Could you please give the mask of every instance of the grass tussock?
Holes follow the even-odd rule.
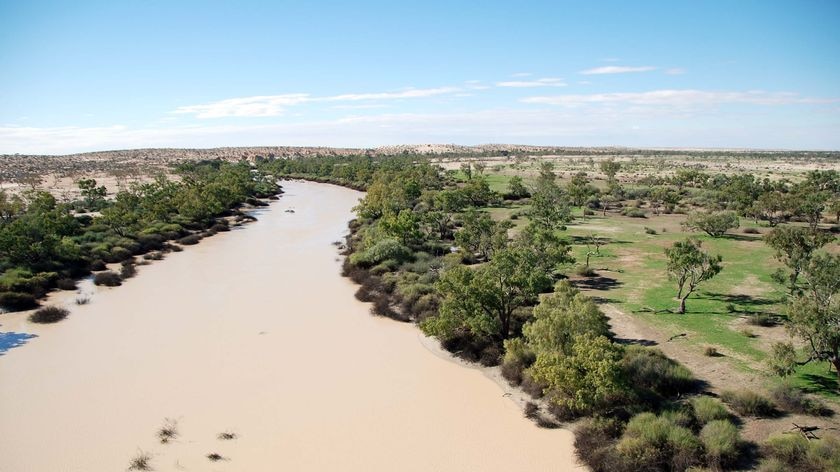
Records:
[[[826,435],[824,438],[808,440],[799,434],[778,434],[770,437],[762,447],[762,452],[765,458],[758,469],[762,472],[791,471],[822,472],[831,472],[840,470],[840,440],[835,436]]]
[[[152,471],[154,470],[151,463],[152,459],[152,455],[146,452],[140,451],[130,460],[128,471]]]
[[[239,436],[235,433],[230,431],[225,431],[223,432],[218,434],[217,439],[222,440],[233,440],[237,438]]]
[[[124,280],[134,277],[137,273],[136,265],[134,263],[130,263],[126,264],[124,263],[121,268],[120,273],[120,278]]]
[[[60,307],[52,306],[48,306],[39,309],[29,316],[29,320],[34,323],[39,323],[44,324],[55,323],[64,319],[69,315],[69,310]]]
[[[737,461],[742,443],[737,427],[729,421],[721,419],[712,421],[705,425],[701,431],[699,436],[704,446],[708,465],[717,470],[730,465]]]
[[[725,420],[730,418],[730,413],[722,402],[715,398],[707,396],[702,396],[692,399],[691,404],[694,416],[700,425],[703,426],[717,420]]]
[[[721,393],[721,399],[740,415],[750,417],[774,417],[777,413],[776,407],[772,401],[762,395],[752,391],[746,390],[740,390],[736,391],[730,390],[726,390]]]
[[[770,396],[774,403],[787,412],[815,416],[831,416],[834,412],[826,406],[823,402],[807,394],[789,383],[785,382],[778,385],[770,390]]]
[[[227,460],[225,457],[220,454],[216,453],[210,453],[206,455],[207,459],[211,461],[212,462],[217,462]]]
[[[157,431],[157,436],[161,444],[167,444],[178,437],[179,434],[177,420],[169,418],[166,418],[162,427]]]

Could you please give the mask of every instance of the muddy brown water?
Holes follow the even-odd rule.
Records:
[[[10,348],[8,334],[0,351],[0,472],[124,471],[133,457],[145,451],[155,471],[560,471],[575,468],[570,431],[540,429],[528,420],[495,381],[434,351],[416,327],[369,315],[369,306],[354,299],[354,284],[339,276],[340,260],[333,242],[341,239],[361,192],[324,184],[284,181],[285,196],[257,214],[259,220],[245,228],[218,235],[152,265],[140,267],[138,276],[115,289],[97,289],[86,306],[74,305],[75,294],[66,292],[53,296],[49,303],[68,305],[71,317],[54,325],[33,325],[21,314],[0,315],[0,333],[14,333],[21,345]],[[162,445],[155,435],[168,417],[177,421],[177,437]],[[219,433],[235,432],[235,440],[219,440]],[[213,462],[206,457],[214,452],[224,459]]]

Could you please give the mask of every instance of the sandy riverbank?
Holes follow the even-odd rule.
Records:
[[[490,378],[430,352],[418,339],[419,331],[412,326],[370,316],[367,305],[354,300],[354,285],[339,276],[340,261],[332,243],[343,235],[359,192],[324,184],[288,182],[283,198],[257,214],[260,220],[246,228],[219,235],[140,270],[139,275],[119,288],[98,290],[86,306],[72,306],[70,318],[53,326],[31,325],[22,314],[0,315],[0,331],[38,335],[0,355],[0,472],[123,471],[140,449],[149,453],[156,471],[272,471],[276,470],[453,471],[568,470],[574,467],[571,432],[537,428]],[[168,444],[160,444],[155,434],[167,417],[177,419],[179,436]],[[237,433],[237,439],[222,442],[216,436],[225,430]],[[218,453],[227,459],[210,463],[206,455]]]

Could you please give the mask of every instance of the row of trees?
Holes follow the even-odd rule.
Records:
[[[94,261],[117,262],[160,247],[164,241],[184,236],[189,232],[209,228],[217,218],[240,204],[254,198],[272,195],[279,190],[274,180],[256,172],[248,164],[231,164],[215,161],[185,165],[177,169],[180,182],[161,177],[149,182],[136,184],[116,194],[112,200],[105,200],[105,189],[93,179],[82,179],[79,184],[83,200],[63,203],[57,201],[50,193],[34,190],[15,196],[0,191],[0,300],[18,300],[21,293],[37,298],[56,285],[59,279],[77,277],[86,273]],[[100,211],[99,215],[92,216],[78,211]],[[17,308],[6,303],[5,309]]]

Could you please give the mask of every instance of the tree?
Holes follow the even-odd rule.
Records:
[[[567,192],[574,206],[583,206],[586,202],[588,198],[598,192],[596,188],[592,186],[586,172],[577,172],[572,178],[567,187]]]
[[[515,309],[532,302],[540,292],[551,284],[551,276],[541,269],[537,256],[527,248],[520,246],[513,246],[497,252],[491,261],[476,268],[457,266],[445,271],[435,285],[442,298],[438,315],[424,320],[420,326],[426,333],[446,339],[454,336],[459,332],[468,331],[477,336],[493,338],[500,342],[508,338]]]
[[[97,186],[97,181],[94,179],[82,179],[77,183],[81,194],[85,199],[86,208],[95,210],[100,208],[104,203],[107,192],[105,186]]]
[[[519,199],[527,197],[530,195],[528,191],[523,182],[523,179],[519,176],[512,176],[508,183],[508,196],[512,199]]]
[[[806,288],[802,293],[791,300],[788,307],[789,322],[788,327],[792,333],[804,339],[810,351],[809,359],[805,363],[815,360],[822,360],[830,362],[838,373],[840,379],[840,301],[837,296],[840,291],[840,255],[822,254],[813,257],[805,272]]]
[[[420,229],[420,223],[417,215],[410,210],[405,209],[396,214],[388,212],[378,221],[385,234],[398,238],[403,245],[409,245],[419,240],[421,236]]]
[[[739,227],[739,217],[733,212],[709,212],[705,213],[695,212],[690,214],[687,219],[683,224],[687,229],[702,231],[712,237],[718,238],[724,235],[729,229],[735,229]]]
[[[0,189],[0,224],[6,224],[11,222],[23,213],[25,209],[25,203],[18,195],[7,193],[5,189]]]
[[[770,226],[775,226],[782,222],[789,220],[792,214],[790,200],[787,195],[779,191],[772,191],[763,194],[756,200],[752,207],[752,212],[757,218],[767,221]]]
[[[794,226],[780,226],[775,228],[763,238],[765,243],[775,250],[775,258],[786,265],[791,272],[787,275],[789,292],[793,294],[798,290],[797,282],[800,274],[809,264],[815,251],[835,239],[831,234],[813,230],[809,228]]]
[[[460,165],[460,169],[461,171],[465,176],[467,180],[471,180],[473,176],[471,164],[469,162],[465,162]]]
[[[620,363],[622,355],[622,349],[605,337],[586,333],[573,336],[571,353],[566,355],[558,351],[544,351],[537,354],[535,363],[528,370],[532,378],[538,383],[545,385],[544,391],[550,402],[567,409],[573,414],[584,413],[605,405],[612,398],[624,390],[622,385]]]
[[[600,247],[604,245],[607,242],[594,234],[591,234],[585,237],[585,243],[587,248],[585,264],[585,267],[588,268],[590,263],[590,258],[593,256],[600,256]]]
[[[455,233],[455,241],[463,250],[472,256],[476,254],[485,259],[490,259],[493,253],[497,250],[503,249],[507,244],[507,232],[513,225],[508,221],[497,223],[485,212],[470,209],[462,215],[462,228]]]
[[[661,214],[660,208],[664,206],[667,212],[672,212],[680,200],[680,194],[671,188],[664,186],[659,186],[651,189],[650,196],[651,205],[653,208],[655,214]]]
[[[571,213],[568,202],[564,196],[561,190],[554,180],[554,173],[541,175],[537,187],[531,196],[531,207],[529,214],[531,221],[535,224],[545,229],[554,230],[560,229],[563,225],[571,221]]]
[[[611,158],[600,163],[600,168],[603,173],[607,176],[608,183],[612,184],[615,182],[617,173],[620,171],[622,166],[620,162],[615,161]]]
[[[606,317],[591,299],[572,286],[569,282],[564,280],[556,285],[553,293],[542,296],[539,304],[534,308],[533,319],[523,327],[523,335],[530,348],[535,352],[560,352],[566,355],[571,355],[575,336],[586,334],[591,334],[595,336],[609,336],[609,325]]]
[[[669,276],[677,282],[678,290],[676,297],[680,300],[678,313],[684,314],[686,310],[686,299],[698,288],[699,284],[714,277],[722,270],[721,261],[721,256],[712,256],[702,250],[700,241],[692,238],[681,241],[677,241],[669,248],[664,249],[668,260],[667,269]]]

